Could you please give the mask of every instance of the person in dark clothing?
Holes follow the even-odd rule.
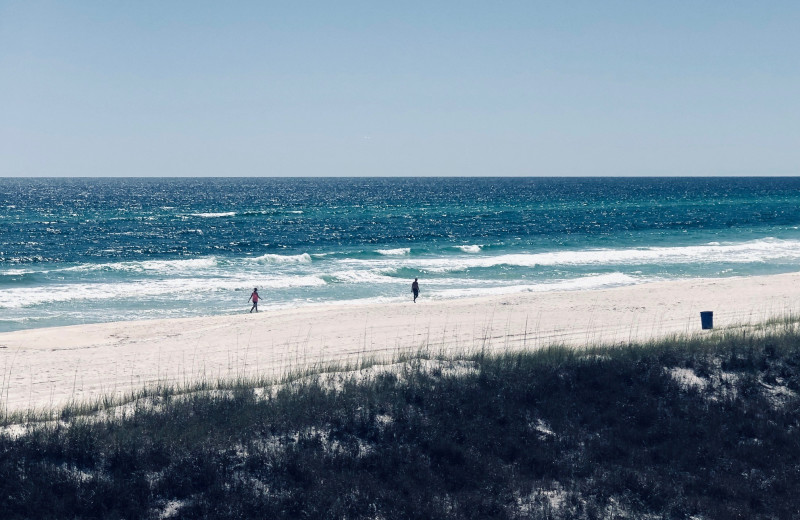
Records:
[[[253,306],[251,307],[250,312],[251,314],[254,310],[259,313],[257,306],[259,298],[258,291],[257,293],[257,288],[254,288],[253,292],[250,297],[248,301],[248,302],[252,301],[253,302]]]
[[[413,283],[412,282],[411,288],[413,295],[413,300],[415,304],[417,298],[419,294],[419,287],[418,280],[416,277]]]

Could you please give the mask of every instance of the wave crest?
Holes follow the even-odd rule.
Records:
[[[230,217],[235,216],[237,212],[201,212],[199,213],[191,213],[190,216],[198,217],[203,218],[211,218]]]
[[[410,248],[396,248],[394,249],[382,249],[376,250],[376,253],[387,256],[400,256],[409,255],[411,250]]]
[[[460,246],[455,246],[455,248],[461,250],[462,252],[469,253],[478,253],[482,250],[483,246],[481,245],[458,245]]]
[[[305,253],[295,255],[266,254],[254,259],[260,263],[276,264],[299,263],[311,263],[312,261],[311,254]]]

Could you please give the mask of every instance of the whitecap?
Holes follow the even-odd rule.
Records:
[[[469,253],[479,253],[482,249],[483,245],[458,245],[460,246],[455,246],[455,248],[461,250],[462,252]]]
[[[396,248],[394,249],[380,249],[375,251],[376,253],[387,256],[398,256],[409,255],[411,250],[410,248]]]
[[[204,212],[202,213],[192,213],[189,215],[203,218],[209,218],[230,217],[235,216],[237,212]]]
[[[291,263],[311,263],[312,261],[311,255],[307,253],[303,253],[298,255],[289,255],[267,254],[254,258],[254,260],[260,263],[276,263],[280,264]]]
[[[36,272],[31,270],[25,269],[7,269],[9,270],[0,271],[0,276],[20,276],[28,274],[33,274]]]

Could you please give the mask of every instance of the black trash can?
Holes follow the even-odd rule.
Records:
[[[700,311],[701,323],[702,329],[713,329],[713,311]]]

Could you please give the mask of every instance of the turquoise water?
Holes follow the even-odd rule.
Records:
[[[0,331],[92,322],[236,313],[249,311],[247,300],[253,287],[259,287],[262,309],[340,302],[382,302],[410,300],[410,281],[419,276],[423,298],[434,300],[495,293],[582,290],[680,278],[760,275],[800,270],[800,178],[573,178],[221,179],[4,179],[0,179]]]

